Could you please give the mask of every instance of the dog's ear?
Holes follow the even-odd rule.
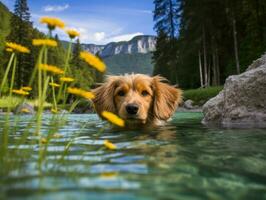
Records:
[[[108,111],[114,113],[116,113],[116,108],[114,102],[114,92],[116,85],[116,81],[109,78],[105,83],[93,90],[91,91],[94,93],[95,97],[93,100],[94,106],[96,110],[96,111],[100,116],[103,111]]]
[[[154,97],[153,113],[156,118],[162,120],[166,120],[170,118],[175,111],[177,107],[182,101],[182,92],[181,90],[160,81],[166,80],[165,79],[159,76],[155,76],[154,78],[153,76]]]

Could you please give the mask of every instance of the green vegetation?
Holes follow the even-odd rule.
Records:
[[[0,57],[3,59],[0,59],[0,77],[2,77],[4,72],[4,70],[1,66],[6,62],[6,60],[3,55],[4,55],[4,52],[3,52],[5,45],[5,40],[10,31],[10,15],[11,15],[6,7],[0,2],[0,36]]]
[[[195,101],[193,102],[197,105],[202,105],[211,98],[217,95],[223,88],[224,87],[210,87],[206,88],[202,88],[196,89],[185,90],[183,94],[184,98],[184,101],[189,99]]]
[[[92,67],[102,72],[106,69],[101,60],[87,52],[82,52],[82,58],[80,55],[79,41],[72,53],[72,41],[80,34],[75,31],[66,31],[71,41],[65,53],[59,51],[64,48],[59,44],[59,40],[57,36],[53,36],[54,29],[59,28],[65,28],[64,22],[57,18],[45,17],[41,18],[42,23],[48,27],[49,35],[40,34],[34,41],[32,35],[28,35],[29,32],[34,33],[34,30],[29,25],[29,16],[26,0],[18,0],[15,4],[15,8],[16,12],[22,14],[12,16],[11,25],[11,33],[8,37],[11,39],[5,44],[7,57],[9,58],[7,66],[3,69],[4,75],[0,80],[0,108],[6,112],[0,116],[0,165],[3,169],[0,173],[1,176],[8,176],[10,172],[19,171],[20,163],[32,157],[33,146],[30,149],[29,154],[22,153],[19,146],[31,137],[35,137],[34,141],[27,144],[30,145],[38,145],[38,155],[36,161],[36,168],[41,176],[46,165],[47,148],[51,139],[59,131],[60,127],[65,121],[66,113],[71,113],[79,103],[81,99],[89,101],[94,98],[94,94],[91,92],[82,88],[77,88],[78,81],[87,74],[80,74],[73,78],[74,71],[82,67],[85,71],[84,61],[87,65],[87,72]],[[33,106],[20,109],[19,114],[31,113],[32,107],[36,107],[36,111],[25,124],[25,126],[17,128],[17,123],[23,120],[22,114],[14,116],[13,121],[11,116],[14,108],[23,103],[27,103]],[[44,121],[44,111],[48,106],[52,114],[47,125]],[[62,162],[69,149],[72,140],[70,140],[62,153],[60,160]],[[98,76],[93,69],[87,78],[93,82],[93,78],[92,73]],[[19,134],[17,141],[11,140],[10,136],[14,134]],[[20,30],[24,30],[19,36],[15,36]],[[10,149],[8,145],[14,145],[15,149]],[[48,125],[48,130],[44,131],[44,127]],[[113,123],[113,119],[105,117]],[[107,141],[108,145],[116,146]],[[27,62],[30,68],[25,68]],[[113,113],[113,118],[118,119]],[[71,65],[75,65],[74,69]],[[75,54],[73,59],[73,53]],[[42,35],[46,38],[41,37]]]
[[[134,72],[135,73],[152,74],[153,66],[151,57],[153,57],[151,53],[144,54],[140,53],[136,54],[120,54],[108,57],[103,59],[106,64],[108,67],[108,74],[119,74],[130,73]]]
[[[155,29],[158,36],[156,50],[153,57],[155,63],[154,74],[161,74],[170,80],[173,84],[177,83],[183,88],[193,88],[215,86],[221,85],[229,75],[242,73],[250,63],[262,55],[266,49],[266,1],[244,0],[154,0],[155,8],[154,13]]]
[[[5,45],[5,39],[9,33],[10,29],[10,24],[9,19],[10,21],[10,15],[11,15],[6,7],[1,3],[0,4],[0,20],[1,18],[0,23],[0,52],[2,53],[3,50]]]
[[[18,97],[11,97],[5,96],[0,98],[0,109],[7,110],[7,108],[11,108],[9,109],[13,110],[22,102],[24,102],[24,98]],[[30,100],[25,100],[25,104],[26,103],[34,107],[37,107],[38,105],[39,104],[37,99],[32,99]],[[44,105],[45,109],[50,109],[52,106],[52,104],[47,102],[45,102]]]

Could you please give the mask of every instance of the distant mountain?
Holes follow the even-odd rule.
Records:
[[[108,69],[107,73],[110,74],[138,73],[148,74],[152,74],[153,69],[152,56],[151,52],[155,50],[156,40],[155,36],[144,35],[140,35],[135,37],[129,41],[116,42],[112,42],[105,45],[86,44],[82,44],[83,49],[90,52],[94,54],[98,53],[107,65]]]
[[[86,51],[90,52],[94,54],[98,54],[104,61],[108,65],[107,72],[109,74],[113,74],[136,73],[140,73],[147,74],[151,75],[153,71],[152,53],[155,49],[156,41],[156,37],[148,35],[141,35],[135,37],[129,41],[113,42],[109,43],[105,45],[87,44],[81,44],[82,48]],[[67,49],[68,42],[64,41],[61,41],[62,45]]]
[[[95,54],[102,51],[105,47],[105,45],[88,44],[81,44],[81,45],[83,49],[92,53]]]
[[[148,53],[155,50],[156,41],[155,36],[144,35],[140,35],[135,37],[129,41],[113,42],[109,43],[105,45],[84,44],[82,44],[83,48],[88,51],[95,54],[97,51],[102,58],[120,54],[129,54],[144,53]]]

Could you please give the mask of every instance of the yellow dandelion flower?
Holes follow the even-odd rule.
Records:
[[[119,172],[103,172],[103,174],[102,172],[100,176],[103,178],[107,179],[111,179],[117,177],[118,173]]]
[[[106,70],[106,66],[105,65],[99,58],[92,54],[88,52],[84,51],[82,52],[80,52],[80,58],[84,60],[86,62],[91,66],[98,70],[98,71],[103,72]]]
[[[52,107],[51,111],[53,114],[57,114],[58,112],[58,110],[53,108]]]
[[[124,120],[119,117],[116,115],[112,113],[107,111],[103,111],[102,114],[103,117],[112,123],[118,126],[123,127],[125,126],[125,124]]]
[[[8,52],[13,52],[13,49],[11,48],[6,48],[5,50]]]
[[[64,72],[64,71],[57,67],[52,65],[42,64],[40,64],[39,67],[39,69],[50,72],[56,74],[63,74]]]
[[[16,89],[12,90],[13,93],[24,96],[30,95],[28,94],[30,93],[21,89],[19,90],[15,90]]]
[[[26,109],[28,108],[25,108],[21,109],[21,112],[24,113],[30,113],[30,110]]]
[[[57,42],[57,41],[50,39],[33,39],[32,42],[33,45],[36,46],[45,46],[56,47],[58,45]]]
[[[60,81],[65,82],[73,82],[75,80],[73,78],[69,77],[62,77],[61,76]]]
[[[30,50],[26,47],[16,43],[10,42],[6,42],[6,45],[7,49],[12,49],[14,51],[22,53],[30,53]]]
[[[42,144],[46,144],[48,142],[46,138],[41,138],[41,142]]]
[[[104,141],[104,146],[109,149],[112,150],[113,150],[117,149],[116,145],[115,145],[109,141],[107,140]]]
[[[93,99],[95,97],[93,93],[88,91],[83,90],[78,88],[69,87],[68,89],[68,93],[75,94],[75,95],[83,97],[87,99]]]
[[[65,23],[60,19],[59,18],[47,17],[43,17],[40,19],[40,23],[42,24],[46,24],[48,28],[48,29],[53,30],[57,27],[63,29],[65,27]]]
[[[22,90],[27,91],[31,91],[32,89],[32,87],[26,86],[25,87],[21,87]]]
[[[58,87],[56,88],[60,87],[60,85],[56,83],[49,83],[49,85],[53,87]]]
[[[79,36],[81,34],[75,30],[71,29],[67,30],[66,31],[66,32],[72,40],[73,38],[74,40],[74,38]]]

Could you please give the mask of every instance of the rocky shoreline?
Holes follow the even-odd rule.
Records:
[[[208,125],[221,125],[225,127],[237,127],[244,128],[251,127],[266,128],[266,53],[261,58],[253,62],[244,73],[237,75],[231,76],[227,78],[223,90],[215,97],[206,102],[203,107],[203,111],[204,117],[201,123]]]

